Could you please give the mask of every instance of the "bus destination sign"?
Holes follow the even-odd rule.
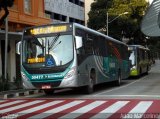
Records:
[[[36,35],[45,34],[56,33],[61,32],[65,32],[69,30],[68,27],[68,25],[63,25],[59,26],[48,26],[36,28],[31,29],[30,32],[31,34]]]

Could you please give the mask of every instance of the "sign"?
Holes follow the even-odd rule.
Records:
[[[134,49],[133,47],[128,47],[129,52],[130,51]]]
[[[30,33],[34,35],[45,34],[54,33],[63,32],[67,31],[67,26],[63,26],[65,25],[61,26],[51,26],[43,27],[35,28],[30,30]]]
[[[31,76],[31,80],[39,80],[52,79],[62,79],[64,77],[63,74],[47,74],[45,75],[33,75]]]
[[[39,58],[28,58],[28,61],[26,61],[30,64],[35,63],[41,63],[45,62],[45,58],[43,57]]]
[[[45,89],[51,89],[51,85],[42,85],[42,87],[40,88]]]

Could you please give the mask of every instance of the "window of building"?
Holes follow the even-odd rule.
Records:
[[[73,18],[69,18],[69,22],[71,23],[75,21],[74,20]]]
[[[60,14],[54,13],[53,12],[52,18],[58,20],[60,20]]]
[[[84,7],[84,2],[83,2],[79,0],[70,0],[68,1],[79,6]]]
[[[73,0],[70,0],[68,1],[73,3]]]
[[[74,23],[72,22],[78,23],[84,25],[84,21],[78,19],[72,18],[70,16],[69,21],[70,23]]]
[[[32,5],[31,0],[24,0],[24,11],[27,13],[31,13],[32,11]]]
[[[45,11],[45,17],[50,18],[51,18],[51,14],[53,14],[49,11]]]
[[[78,5],[79,5],[79,0],[75,0],[75,4]]]
[[[51,19],[59,20],[65,22],[66,22],[67,18],[68,17],[61,14],[51,12]]]
[[[84,7],[84,2],[80,1],[79,5],[82,7]]]
[[[67,20],[67,16],[62,15],[62,21],[66,22],[65,21]]]

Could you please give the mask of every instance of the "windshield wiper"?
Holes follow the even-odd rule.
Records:
[[[59,41],[59,42],[54,48],[53,46],[53,51],[60,43],[61,45],[61,41]]]
[[[57,34],[52,40],[51,44],[48,46],[48,51],[54,46],[58,39],[60,35],[61,34]]]
[[[44,47],[38,40],[34,35],[31,35],[33,39],[32,41],[31,39],[31,42],[41,47],[41,48],[45,48]]]

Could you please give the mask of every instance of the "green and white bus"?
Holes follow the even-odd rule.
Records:
[[[92,93],[95,85],[106,82],[115,81],[116,85],[120,85],[121,79],[128,78],[130,73],[130,66],[128,46],[121,42],[98,32],[78,24],[74,23],[64,23],[60,24],[51,24],[42,26],[38,26],[27,28],[23,31],[23,36],[20,47],[21,53],[21,73],[24,87],[28,89],[43,89],[46,94],[51,94],[54,90],[62,88],[68,88],[85,87],[85,92]]]
[[[148,74],[148,72],[151,68],[151,62],[150,51],[149,49],[144,47],[145,46],[137,45],[129,45],[128,48],[129,46],[130,55],[129,59],[131,60],[131,66],[132,64],[131,69],[130,76],[139,76],[144,73]]]

